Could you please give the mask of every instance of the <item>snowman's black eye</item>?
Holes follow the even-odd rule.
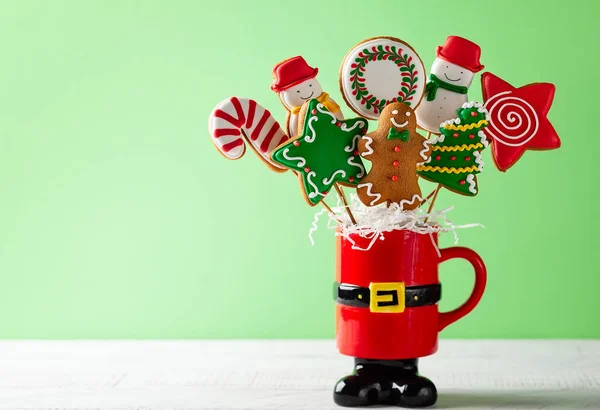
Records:
[[[297,89],[297,93],[300,93],[299,89],[298,91]]]
[[[312,84],[309,84],[309,87],[312,87]]]
[[[447,68],[449,68],[448,64],[446,67]]]
[[[461,70],[461,74],[464,74],[463,70],[462,72]]]

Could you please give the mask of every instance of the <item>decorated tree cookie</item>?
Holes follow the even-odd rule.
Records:
[[[546,116],[552,104],[555,91],[555,85],[548,83],[534,83],[518,88],[513,87],[509,83],[490,73],[483,73],[482,78],[482,88],[486,108],[489,112],[489,126],[486,132],[492,139],[492,152],[495,163],[499,170],[505,171],[517,162],[526,150],[548,150],[560,148],[561,142],[555,130]]]
[[[427,83],[423,100],[416,110],[417,121],[420,128],[433,133],[438,133],[440,124],[455,117],[457,110],[468,101],[467,93],[475,74],[484,68],[479,62],[481,51],[477,44],[458,36],[450,36],[446,40],[444,45],[437,48],[437,56],[432,65]]]
[[[430,148],[426,139],[416,132],[416,118],[412,109],[406,103],[393,103],[384,108],[381,114],[377,130],[362,137],[358,145],[358,151],[362,157],[372,162],[372,167],[370,171],[360,182],[357,187],[357,194],[362,203],[368,206],[373,206],[384,203],[386,204],[397,203],[405,210],[412,210],[421,204],[422,199],[416,171],[417,164],[427,161],[430,154]]]
[[[432,150],[430,159],[417,167],[418,175],[430,181],[439,183],[443,187],[460,194],[468,196],[473,196],[477,194],[478,190],[476,174],[482,172],[484,164],[482,160],[481,153],[488,143],[483,129],[488,125],[487,112],[480,103],[471,102],[463,104],[457,111],[458,118],[442,123],[440,129],[441,135],[433,138],[427,142],[431,144]]]
[[[273,117],[270,112],[255,101],[247,98],[231,97],[218,104],[209,116],[209,131],[213,142],[221,154],[230,159],[235,160],[241,158],[245,152],[247,142],[267,165],[278,173],[287,170],[271,160],[270,156],[273,149],[288,139],[288,137],[279,124]]]
[[[274,79],[271,89],[278,93],[280,99],[287,111],[286,122],[286,129],[289,136],[292,137],[296,136],[298,132],[298,123],[299,113],[302,105],[310,99],[315,99],[322,103],[327,110],[335,115],[338,119],[342,120],[343,118],[339,105],[324,92],[316,77],[318,73],[318,68],[314,68],[308,65],[302,56],[297,56],[286,60],[276,65],[273,69],[273,75]]]
[[[297,171],[306,200],[312,207],[324,199],[335,183],[350,186],[356,186],[366,172],[357,149],[359,139],[366,133],[368,125],[367,121],[361,118],[340,120],[321,103],[317,100],[312,99],[303,105],[299,115],[303,120],[299,128],[299,135],[276,148],[272,155],[272,160],[282,166]]]

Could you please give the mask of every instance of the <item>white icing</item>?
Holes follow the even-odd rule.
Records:
[[[419,154],[423,159],[425,161],[429,160],[431,158],[426,156],[426,154],[429,149],[429,145],[433,144],[435,139],[435,138],[427,139],[423,142],[423,147],[424,147],[419,153]]]
[[[466,180],[469,184],[469,191],[474,194],[478,194],[477,193],[475,178],[474,174],[469,174],[466,178]]]
[[[477,133],[478,137],[480,138],[480,142],[485,146],[483,147],[488,147],[489,143],[486,136],[485,132],[483,130],[479,130]]]
[[[318,189],[314,183],[311,179],[311,178],[316,176],[316,172],[312,171],[310,171],[307,175],[307,181],[314,191],[310,192],[309,192],[308,196],[309,200],[314,198],[318,195],[320,195],[320,193]]]
[[[408,111],[404,114],[408,117],[410,117],[411,116],[411,112],[409,111]]]
[[[353,126],[349,127],[344,123],[341,124],[341,130],[346,131],[350,131],[354,130],[357,126],[362,129],[365,125],[365,122],[363,121],[357,121]]]
[[[306,161],[305,158],[301,157],[297,157],[289,156],[288,154],[290,149],[288,148],[287,148],[282,151],[282,155],[286,160],[293,161],[298,160],[298,163],[295,165],[298,167],[302,167],[306,165]]]
[[[319,103],[316,107],[317,111],[321,112],[323,114],[329,115],[332,119],[331,124],[336,124],[338,120],[336,116],[325,108],[323,104]]]
[[[411,64],[415,65],[414,70],[418,72],[416,76],[415,93],[407,103],[413,108],[417,106],[421,100],[425,85],[425,69],[419,56],[410,46],[397,39],[380,37],[368,40],[357,45],[350,50],[342,63],[340,71],[340,82],[342,91],[351,109],[360,115],[369,119],[377,119],[381,111],[375,112],[376,107],[369,108],[353,95],[352,82],[350,81],[352,66],[363,50],[368,49],[370,53],[373,47],[383,46],[384,48],[393,46],[398,50],[402,50],[398,54],[407,55],[412,59]],[[384,60],[367,60],[363,74],[364,83],[368,92],[379,100],[393,101],[401,90],[402,74],[394,61],[388,59]]]
[[[316,99],[323,93],[323,89],[317,79],[313,77],[300,83],[281,91],[279,94],[281,101],[288,111],[292,111],[294,108],[301,107],[303,103],[312,98]]]
[[[374,151],[372,147],[371,148],[371,143],[373,143],[373,139],[371,137],[367,136],[363,136],[362,138],[367,140],[367,142],[365,144],[365,149],[369,150],[362,154],[362,157],[365,157],[369,155],[373,154]]]
[[[482,156],[480,152],[478,151],[474,151],[473,153],[475,158],[475,162],[477,165],[479,173],[483,171],[484,164],[484,161],[482,160]]]
[[[486,101],[485,106],[489,112],[490,121],[486,131],[490,136],[503,145],[514,147],[522,146],[528,142],[536,135],[539,128],[539,120],[535,109],[525,100],[519,97],[511,96],[512,91],[507,91],[496,94]],[[508,133],[499,128],[500,127],[508,131]],[[526,127],[524,130],[523,125]]]
[[[422,201],[423,199],[420,195],[416,194],[414,194],[412,198],[410,200],[408,199],[404,199],[399,202],[399,205],[400,209],[404,209],[404,205],[414,204],[415,200]]]
[[[395,121],[395,118],[391,117],[390,121],[391,121],[394,126],[398,128],[402,128],[406,126],[408,124],[408,120],[400,124]]]
[[[271,159],[272,150],[280,143],[286,140],[286,134],[269,112],[267,121],[263,123],[260,130],[256,130],[259,124],[259,118],[262,118],[267,110],[255,101],[247,98],[231,97],[217,104],[210,115],[208,121],[208,126],[211,137],[218,150],[228,159],[238,159],[242,157],[246,150],[246,144],[251,144],[258,155],[268,163],[279,170],[285,170],[286,168]],[[243,121],[243,125],[239,128],[227,120],[216,116],[218,110],[228,114],[238,121]],[[215,132],[220,129],[240,129],[240,135],[224,135],[217,137]],[[275,130],[265,152],[260,147],[273,129]],[[252,124],[248,124],[248,117],[251,104],[255,104],[254,119]],[[225,152],[225,145],[236,141],[240,141],[243,143]],[[241,109],[241,118],[240,118],[233,101],[237,100]],[[255,140],[248,137],[254,133],[257,134]]]
[[[355,135],[352,140],[352,142],[350,146],[346,146],[344,149],[345,152],[353,152],[356,148],[358,140],[361,136],[359,135]]]
[[[313,127],[312,122],[314,121],[318,121],[318,117],[316,116],[311,116],[308,121],[308,127],[312,133],[312,135],[306,135],[304,138],[305,141],[309,143],[315,142],[314,141],[316,137],[316,133]]]
[[[381,194],[374,192],[376,193],[371,192],[373,185],[372,183],[366,183],[362,184],[358,184],[357,189],[364,188],[365,186],[367,190],[366,194],[371,197],[376,197],[370,202],[370,206],[372,206],[381,198]]]
[[[393,110],[392,113],[393,115],[397,115],[398,114],[398,110]]]
[[[359,178],[359,179],[363,177],[365,173],[365,170],[363,166],[359,161],[359,163],[353,162],[355,157],[352,156],[348,158],[347,163],[350,165],[360,168],[361,171],[358,175],[357,173],[357,178]]]
[[[345,171],[340,169],[341,170],[336,170],[331,176],[329,179],[325,178],[322,179],[323,184],[327,185],[331,184],[336,175],[340,174],[343,177],[347,176],[346,175]]]

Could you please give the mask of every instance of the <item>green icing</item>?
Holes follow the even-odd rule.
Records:
[[[426,86],[425,90],[426,100],[431,101],[435,100],[438,88],[442,88],[456,93],[465,94],[468,92],[468,87],[463,86],[459,86],[443,81],[433,74],[430,74]]]
[[[387,138],[388,140],[395,139],[399,139],[405,142],[408,142],[409,136],[409,130],[397,131],[394,127],[390,127]]]
[[[339,120],[320,103],[316,100],[309,100],[302,130],[298,137],[290,140],[273,152],[272,158],[275,162],[300,173],[302,184],[302,188],[308,201],[312,205],[319,203],[331,189],[336,182],[348,185],[356,185],[365,174],[365,170],[357,150],[359,140],[367,131],[368,124],[366,120],[359,118]]]
[[[482,144],[476,147],[472,146],[462,150],[433,150],[430,159],[424,166],[447,168],[454,170],[461,168],[467,168],[458,173],[435,170],[417,170],[418,174],[425,179],[438,183],[450,190],[466,196],[475,196],[478,191],[477,181],[475,175],[482,171],[476,161],[477,157],[485,147],[482,143],[482,138],[477,133],[488,125],[484,123],[476,127],[462,131],[449,129],[445,127],[440,128],[443,138],[439,136],[439,141],[433,144],[432,147],[459,147]],[[456,112],[460,122],[455,126],[474,124],[486,119],[485,113],[478,111],[479,106],[461,108]],[[473,166],[477,169],[468,169]]]

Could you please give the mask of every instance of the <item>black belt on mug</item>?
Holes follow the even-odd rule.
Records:
[[[441,298],[441,284],[405,287],[404,282],[372,282],[368,288],[342,283],[334,283],[337,287],[337,293],[336,302],[340,304],[348,306],[370,308],[370,312],[383,313],[400,313],[404,311],[405,307],[418,307],[436,304]]]

